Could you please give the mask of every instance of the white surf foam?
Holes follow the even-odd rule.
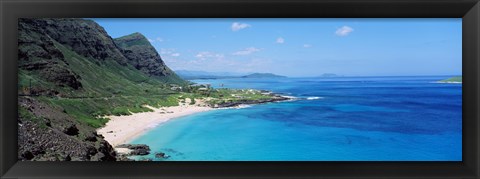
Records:
[[[293,96],[282,95],[282,97],[292,99],[297,99],[297,97]]]
[[[321,99],[324,97],[308,97],[305,99],[310,100],[314,100]]]
[[[247,108],[253,106],[251,105],[242,104],[240,105],[239,105],[235,107],[232,108],[238,109]]]

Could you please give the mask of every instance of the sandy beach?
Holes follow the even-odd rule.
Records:
[[[195,100],[197,101],[195,105],[189,105],[189,98],[184,103],[180,103],[179,106],[167,107],[156,108],[149,106],[145,106],[153,110],[153,112],[149,112],[135,113],[131,115],[125,116],[106,116],[110,119],[104,127],[98,129],[97,132],[105,137],[106,142],[107,141],[114,147],[120,144],[124,144],[143,134],[152,128],[160,124],[176,118],[200,112],[206,112],[204,111],[214,110],[214,108],[208,107],[200,100]],[[121,148],[116,151],[120,152]]]

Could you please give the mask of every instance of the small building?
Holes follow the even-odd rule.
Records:
[[[169,89],[176,91],[181,91],[182,89],[182,87],[180,86],[174,86]]]

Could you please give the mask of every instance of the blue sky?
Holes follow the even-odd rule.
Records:
[[[461,31],[462,23],[461,18],[435,19],[314,19],[238,19],[234,18],[212,19],[191,18],[187,19],[164,18],[152,19],[117,19],[92,19],[102,26],[114,38],[138,32],[146,36],[157,50],[167,65],[174,70],[197,70],[215,72],[235,72],[239,73],[266,72],[295,77],[308,76],[316,76],[326,73],[332,73],[348,76],[395,76],[428,75],[461,75],[462,61]]]

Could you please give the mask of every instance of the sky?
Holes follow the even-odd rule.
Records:
[[[271,73],[293,77],[304,77],[317,76],[327,73],[348,76],[406,76],[439,75],[461,75],[462,63],[462,18],[434,18],[426,19],[414,18],[410,19],[388,18],[369,19],[347,18],[307,18],[303,19],[289,18],[262,19],[256,18],[159,18],[137,19],[104,18],[92,19],[103,27],[111,37],[115,38],[138,32],[143,34],[157,50],[164,61],[172,70],[183,70],[217,72],[250,73],[256,72]]]

